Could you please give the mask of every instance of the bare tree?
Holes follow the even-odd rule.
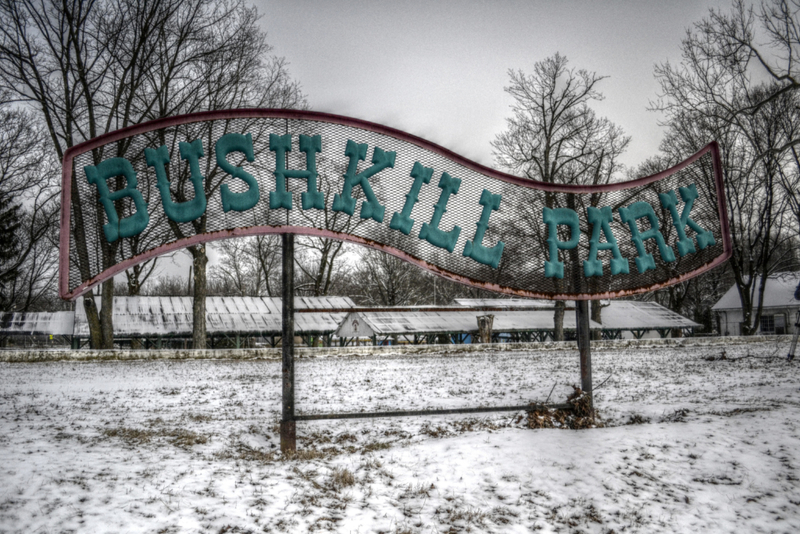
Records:
[[[48,149],[46,135],[33,113],[3,105],[0,109],[0,205],[6,205],[8,214],[16,221],[12,228],[3,224],[3,249],[0,253],[0,307],[5,310],[26,311],[41,309],[49,304],[55,288],[53,282],[58,264],[57,246],[58,240],[58,197],[57,178],[59,174],[58,163]]]
[[[145,295],[164,296],[187,296],[191,295],[190,284],[184,279],[179,276],[162,275],[151,279],[142,287],[141,294]]]
[[[781,255],[786,255],[785,241],[792,236],[786,232],[787,199],[780,187],[781,172],[785,167],[789,152],[778,147],[786,145],[787,137],[783,127],[783,119],[791,110],[786,100],[793,97],[787,93],[782,96],[765,101],[754,114],[741,115],[734,121],[723,119],[722,114],[714,110],[704,113],[687,107],[687,111],[679,112],[674,108],[668,123],[669,129],[661,149],[676,159],[686,158],[713,139],[720,144],[733,252],[728,264],[740,295],[744,317],[741,333],[748,335],[758,331],[761,313],[761,299],[768,276],[781,266]],[[751,87],[752,101],[760,100],[763,95],[772,91],[770,86],[761,91]]]
[[[221,242],[215,250],[221,255],[218,264],[212,267],[209,278],[216,291],[224,290],[225,294],[244,296],[276,296],[280,291],[280,262],[281,248],[279,239],[274,236],[257,236],[253,237],[226,240]]]
[[[154,0],[147,2],[126,2],[118,0],[0,0],[0,87],[8,90],[18,101],[32,104],[45,121],[59,160],[69,147],[104,133],[153,118],[199,110],[252,106],[290,107],[304,101],[296,83],[289,79],[283,60],[269,56],[264,34],[256,28],[256,13],[241,0]],[[113,280],[103,284],[100,313],[89,295],[84,298],[93,348],[113,346],[112,304]],[[190,248],[194,260],[195,290],[195,347],[205,347],[204,294],[207,259],[203,245]],[[72,205],[78,256],[83,257],[89,242],[83,230],[89,218],[96,218],[98,226],[103,224],[103,212],[96,203],[83,206],[74,183]],[[120,251],[120,241],[110,243],[100,240],[104,269],[114,264]],[[132,287],[140,287],[150,270],[130,273]],[[126,156],[127,144],[117,143],[112,156]],[[97,150],[93,154],[95,165],[110,155]],[[79,261],[84,280],[89,278],[88,266]],[[195,221],[196,231],[204,231],[205,220]],[[219,181],[208,180],[205,185],[213,191]],[[126,208],[120,201],[118,211]]]
[[[590,107],[590,103],[604,99],[596,86],[605,78],[593,72],[568,68],[568,59],[558,53],[535,64],[533,74],[527,75],[521,71],[508,71],[512,83],[504,90],[514,97],[513,116],[507,120],[507,130],[496,137],[493,143],[495,158],[500,166],[530,179],[549,183],[600,184],[609,182],[620,168],[619,157],[627,147],[630,138],[623,134],[622,129],[605,118],[598,117]],[[539,213],[525,213],[533,206],[558,207],[558,195],[547,192],[531,191],[525,198],[521,198],[517,206],[521,213],[517,223],[523,225],[521,232],[531,234],[543,244],[547,237],[534,231],[541,226]],[[554,318],[556,340],[563,340],[564,301],[558,301]],[[600,201],[600,195],[593,195],[591,202],[595,204]]]
[[[417,267],[392,255],[371,249],[364,249],[359,256],[359,260],[353,276],[354,284],[359,300],[369,305],[382,306],[400,306],[417,304],[426,300],[427,286],[424,282],[421,270]]]
[[[211,281],[218,280],[231,285],[237,296],[250,296],[257,295],[262,284],[256,264],[251,261],[247,252],[247,242],[242,239],[231,239],[219,243],[221,258],[218,264],[209,272]]]
[[[682,43],[682,60],[677,66],[667,62],[656,67],[656,76],[661,86],[661,94],[651,108],[665,112],[670,131],[664,147],[668,153],[685,157],[715,137],[721,144],[734,254],[729,264],[739,293],[744,315],[743,334],[757,332],[761,313],[761,297],[769,274],[788,261],[786,241],[795,239],[788,230],[785,212],[793,207],[797,196],[787,164],[798,150],[796,90],[800,87],[796,62],[800,44],[800,3],[795,0],[772,0],[753,6],[742,0],[734,0],[730,12],[711,9],[708,16],[688,29]]]
[[[229,109],[250,107],[271,108],[305,108],[307,104],[298,84],[290,78],[285,60],[271,55],[271,48],[266,41],[266,35],[256,26],[257,16],[255,9],[249,9],[240,1],[230,3],[225,14],[225,24],[203,24],[190,40],[199,39],[198,61],[182,59],[190,68],[200,71],[190,77],[193,81],[182,87],[181,91],[166,93],[159,99],[160,113],[186,113],[208,109]],[[205,245],[195,245],[187,248],[193,259],[193,348],[206,347],[205,318],[205,302],[207,282],[206,268],[208,261]],[[215,167],[211,158],[206,158],[204,187],[207,198],[221,187],[225,174]],[[171,191],[177,201],[182,202],[194,194],[186,179],[178,179]],[[206,231],[207,213],[191,222],[195,233],[202,233]],[[170,79],[186,76],[190,71],[176,73],[171,70],[159,72]],[[184,234],[177,224],[170,223],[176,238],[185,238]],[[259,246],[266,253],[268,249],[269,238],[259,238]],[[266,134],[262,131],[251,131],[254,139]],[[272,260],[261,258],[262,270]],[[173,42],[165,42],[165,48],[175,47]],[[162,81],[158,86],[168,86]]]
[[[4,0],[0,5],[0,84],[15,95],[16,100],[32,104],[46,122],[58,159],[71,146],[110,130],[137,122],[142,117],[131,103],[138,97],[145,70],[142,63],[152,54],[142,46],[146,41],[146,31],[164,23],[169,14],[162,14],[163,3],[154,1],[151,5],[85,1],[61,2],[54,0]],[[112,305],[114,281],[108,281],[102,288],[102,314],[98,312],[92,295],[85,296],[84,302],[90,327],[90,343],[95,348],[110,348],[113,344]],[[73,208],[76,225],[75,240],[79,252],[86,252],[87,237],[83,229],[92,209],[86,212],[73,182]],[[101,241],[104,268],[113,264],[118,245]],[[84,279],[89,279],[89,266],[81,260],[80,268]],[[129,52],[122,65],[118,63],[123,51]],[[104,156],[97,150],[94,155],[96,164]]]
[[[656,67],[656,74],[662,86],[663,96],[653,106],[671,113],[686,111],[710,113],[725,122],[734,122],[744,115],[752,115],[767,103],[783,94],[793,92],[800,88],[800,74],[797,63],[800,46],[800,3],[796,0],[767,0],[755,6],[744,0],[734,0],[729,12],[711,8],[707,16],[688,29],[682,43],[682,62],[677,66],[667,62]],[[766,81],[766,86],[759,87],[757,96],[750,91],[755,87],[754,80]]]
[[[296,286],[299,292],[311,296],[321,296],[328,295],[336,287],[345,283],[349,275],[349,266],[341,260],[351,248],[343,241],[325,238],[302,237],[297,244],[299,279]],[[351,216],[343,211],[324,210],[303,210],[302,215],[308,225],[350,235],[365,221],[357,216]],[[328,206],[332,205],[334,196],[338,191],[338,176],[342,175],[345,169],[321,158],[318,164],[319,175],[318,180],[320,190],[324,196],[324,205]],[[360,187],[351,192],[357,203],[364,196]],[[375,186],[375,193],[380,201],[381,194],[380,189]],[[373,184],[377,183],[380,178],[376,176],[372,178]]]

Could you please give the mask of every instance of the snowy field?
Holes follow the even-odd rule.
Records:
[[[727,359],[718,361],[722,346],[605,350],[592,354],[601,427],[583,430],[527,428],[525,413],[307,422],[298,422],[298,455],[286,459],[279,454],[280,363],[273,360],[215,361],[207,360],[96,362],[0,363],[0,531],[27,533],[86,532],[198,532],[221,533],[270,532],[414,533],[505,532],[800,532],[800,363],[785,362],[786,344],[759,343],[725,348]],[[563,402],[579,379],[577,350],[564,351],[370,356],[305,359],[297,361],[297,413],[520,404],[535,401]]]

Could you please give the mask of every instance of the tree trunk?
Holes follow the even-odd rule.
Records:
[[[127,279],[128,296],[138,296],[140,292],[141,286],[138,279],[138,275],[133,276],[129,276]],[[131,338],[130,345],[131,350],[141,350],[143,346],[141,338]],[[132,271],[135,273],[137,271]]]
[[[760,317],[754,305],[754,299],[750,293],[752,284],[755,284],[755,277],[750,274],[750,279],[747,285],[744,285],[743,276],[738,276],[736,278],[742,309],[743,319],[740,325],[740,336],[754,336],[758,329]],[[756,315],[755,319],[752,317]]]
[[[591,300],[591,320],[597,323],[602,324],[602,308],[601,304],[599,300]],[[602,340],[602,330],[591,330],[591,340]]]
[[[207,287],[206,268],[208,260],[206,253],[205,246],[201,245],[200,246],[188,247],[193,257],[193,272],[194,274],[193,285],[193,349],[206,349],[206,301]]]
[[[113,335],[113,314],[114,292],[114,279],[112,278],[103,283],[101,287],[101,307],[100,311],[101,341],[101,349],[113,349],[114,338]]]
[[[580,275],[578,266],[580,265],[579,256],[579,247],[576,246],[568,252],[569,261],[571,265],[572,275],[572,279],[567,282],[571,291],[577,294],[583,292],[583,279]],[[557,301],[554,317],[554,339],[557,341],[564,341],[564,335],[563,322],[566,304],[564,301]],[[575,211],[575,199],[574,195],[567,196],[567,207]],[[578,340],[579,326],[576,320],[576,338]],[[576,315],[579,305],[579,301],[575,301]]]
[[[102,341],[100,317],[95,301],[91,292],[89,292],[83,296],[83,303],[89,328],[89,343],[91,349],[98,349],[102,347]]]
[[[491,314],[483,316],[478,316],[477,319],[479,331],[479,339],[480,343],[488,344],[492,343],[493,327],[493,321],[495,316]]]
[[[556,302],[555,306],[554,319],[554,328],[553,335],[555,341],[564,341],[564,331],[563,324],[565,309],[565,302],[560,300]]]

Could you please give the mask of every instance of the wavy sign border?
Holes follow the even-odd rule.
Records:
[[[724,263],[732,255],[732,247],[718,144],[714,140],[688,159],[662,172],[635,180],[595,186],[588,186],[546,183],[510,175],[476,163],[432,142],[390,127],[358,119],[322,112],[299,110],[253,108],[202,112],[153,120],[110,132],[69,148],[64,155],[62,163],[62,185],[59,245],[60,251],[59,293],[62,299],[74,300],[104,281],[133,266],[158,256],[190,246],[235,237],[274,234],[293,234],[336,239],[355,243],[385,252],[443,277],[476,287],[515,296],[556,300],[591,300],[613,298],[655,290],[692,278]],[[77,286],[73,291],[69,291],[70,237],[72,161],[76,156],[109,143],[154,130],[210,120],[245,119],[251,118],[292,119],[331,123],[358,128],[393,137],[445,157],[476,172],[525,188],[563,193],[587,194],[627,189],[652,183],[681,170],[708,153],[712,153],[718,213],[723,242],[723,253],[705,265],[662,282],[647,286],[613,292],[552,295],[514,289],[492,283],[477,281],[441,268],[393,247],[357,236],[323,229],[293,226],[259,226],[210,232],[174,241],[122,261]]]

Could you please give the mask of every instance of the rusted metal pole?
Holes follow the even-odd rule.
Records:
[[[577,338],[580,357],[581,377],[581,388],[584,392],[592,394],[592,380],[591,359],[590,342],[589,301],[585,300],[580,300],[576,302],[576,318]]]
[[[281,450],[284,453],[296,451],[296,428],[294,394],[294,234],[282,234],[282,375],[282,417],[280,425],[280,436]]]

